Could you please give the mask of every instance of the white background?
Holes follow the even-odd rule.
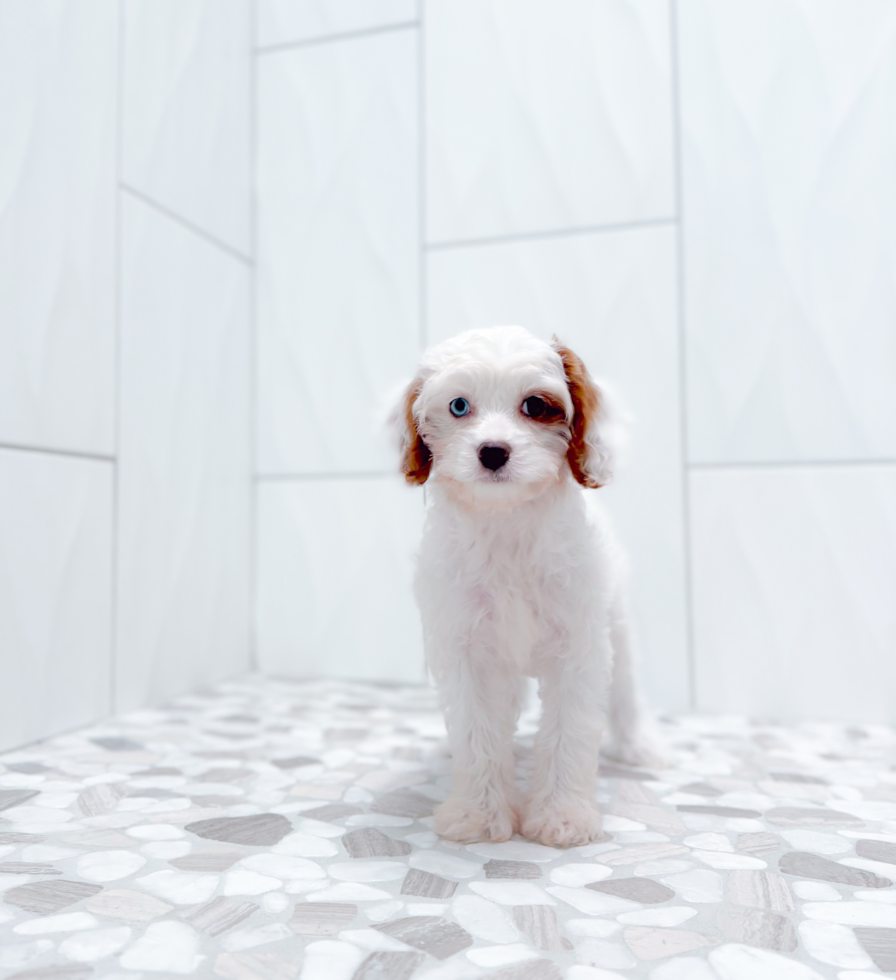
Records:
[[[563,338],[614,391],[631,416],[631,451],[616,485],[601,494],[633,559],[632,603],[648,690],[656,706],[800,718],[896,721],[896,97],[896,5],[886,0],[312,0],[0,0],[0,746],[11,746],[253,668],[280,675],[422,680],[420,633],[410,591],[412,556],[423,516],[423,492],[402,486],[382,419],[425,345],[472,326],[514,322]]]

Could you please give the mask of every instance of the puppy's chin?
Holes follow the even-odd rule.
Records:
[[[538,497],[550,487],[558,484],[562,478],[558,472],[537,482],[521,482],[509,480],[477,480],[468,482],[434,474],[435,480],[444,488],[447,495],[456,503],[468,511],[482,513],[495,513],[509,511]]]

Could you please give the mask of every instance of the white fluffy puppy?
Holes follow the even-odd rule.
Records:
[[[403,433],[402,469],[411,484],[429,483],[430,493],[415,592],[422,615],[426,657],[443,701],[453,761],[453,789],[436,811],[435,828],[442,837],[461,842],[506,840],[515,832],[550,845],[579,845],[600,837],[601,821],[595,793],[604,718],[608,716],[613,756],[632,764],[657,764],[662,761],[642,731],[618,572],[607,535],[588,513],[581,487],[598,488],[611,478],[611,457],[602,436],[602,396],[578,356],[558,343],[546,344],[518,326],[465,332],[427,351],[401,406],[399,420]],[[514,777],[513,736],[521,705],[524,675],[538,677],[542,716],[535,744],[535,764],[527,799],[520,800]]]

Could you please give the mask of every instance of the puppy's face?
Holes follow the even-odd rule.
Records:
[[[466,332],[428,351],[406,396],[401,421],[404,431],[403,469],[409,482],[420,483],[431,477],[468,508],[487,510],[507,509],[529,500],[571,474],[585,486],[599,486],[608,474],[593,467],[600,453],[596,435],[596,417],[599,412],[599,393],[578,358],[559,344],[548,345],[517,326]]]

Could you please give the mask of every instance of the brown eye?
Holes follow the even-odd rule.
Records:
[[[533,418],[540,418],[545,412],[547,406],[544,400],[537,396],[531,396],[523,401],[521,408],[524,415]]]

